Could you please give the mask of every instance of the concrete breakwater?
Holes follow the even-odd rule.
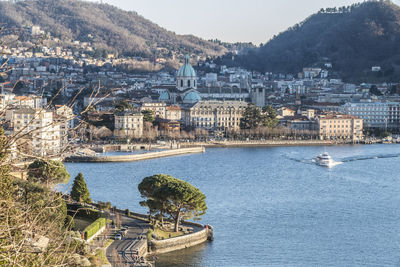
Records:
[[[203,147],[193,147],[189,148],[175,149],[156,152],[152,152],[140,154],[123,155],[105,156],[72,156],[65,158],[64,162],[91,162],[95,163],[108,162],[129,162],[145,160],[153,159],[157,158],[174,156],[187,154],[204,153],[206,149]]]

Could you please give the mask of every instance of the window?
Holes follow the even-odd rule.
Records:
[[[181,80],[180,83],[180,87],[183,87],[183,80]]]
[[[187,83],[188,87],[190,87],[190,80],[188,80]]]

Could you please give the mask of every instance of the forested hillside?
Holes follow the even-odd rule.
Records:
[[[13,27],[20,28],[38,24],[43,31],[50,32],[53,36],[88,42],[92,42],[95,48],[104,49],[122,54],[144,56],[152,55],[161,48],[165,48],[171,51],[183,53],[188,52],[196,54],[215,55],[220,55],[227,51],[224,47],[215,43],[209,42],[191,35],[179,35],[162,28],[134,12],[128,12],[107,4],[100,4],[91,2],[71,0],[39,0],[37,1],[19,1],[15,3],[6,1],[0,1],[0,25],[9,28]]]

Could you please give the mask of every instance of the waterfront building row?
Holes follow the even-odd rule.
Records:
[[[364,120],[365,127],[369,128],[394,129],[400,129],[400,103],[396,102],[368,102],[364,103],[347,103],[340,108],[342,113],[351,115],[356,116]]]
[[[283,107],[278,110],[280,125],[297,131],[314,131],[322,140],[341,139],[350,139],[356,141],[363,139],[363,119],[355,116],[333,112],[317,112],[313,109],[299,110],[297,113],[291,109]]]

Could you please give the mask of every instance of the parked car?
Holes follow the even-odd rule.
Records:
[[[125,236],[127,234],[128,230],[129,229],[124,228],[120,228],[122,229],[118,232],[123,236]]]
[[[118,232],[115,236],[115,240],[122,240],[122,235],[119,233]]]

